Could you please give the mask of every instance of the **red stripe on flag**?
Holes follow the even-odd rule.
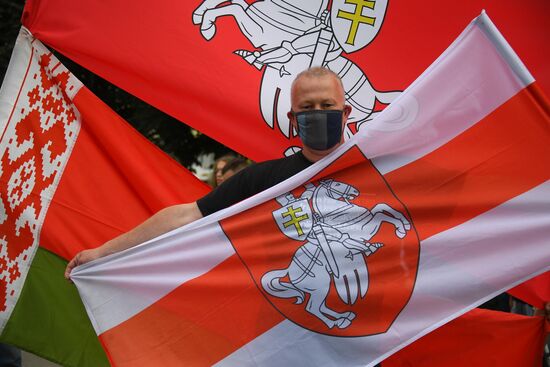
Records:
[[[118,326],[103,333],[100,337],[113,363],[118,366],[176,366],[184,363],[192,366],[213,364],[284,320],[282,316],[269,304],[257,289],[237,255],[233,255],[209,272],[182,285],[140,313]]]
[[[421,240],[461,224],[550,179],[550,147],[548,143],[550,136],[550,115],[534,101],[542,97],[536,86],[531,86],[521,91],[481,121],[446,144],[418,160],[385,175],[385,177],[397,196],[405,203],[414,222]]]

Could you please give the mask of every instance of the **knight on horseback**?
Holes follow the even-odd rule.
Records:
[[[336,327],[343,328],[349,327],[356,316],[352,311],[338,312],[326,306],[326,299],[330,290],[331,280],[334,280],[335,287],[342,302],[351,306],[360,298],[364,298],[368,290],[369,280],[366,258],[382,248],[383,244],[369,241],[378,231],[383,222],[395,225],[397,238],[403,238],[411,227],[406,217],[386,204],[377,204],[371,210],[351,203],[360,193],[356,188],[343,182],[328,179],[320,181],[318,185],[307,184],[305,192],[298,198],[294,198],[290,192],[276,198],[282,207],[273,213],[275,220],[284,234],[291,239],[306,241],[296,251],[288,267],[267,272],[261,279],[263,289],[272,296],[283,298],[296,298],[296,304],[300,304],[309,296],[305,309],[326,324],[328,328]],[[288,226],[289,221],[284,218],[288,212],[299,213],[289,220],[302,218],[299,224],[301,231],[296,231],[297,226]]]

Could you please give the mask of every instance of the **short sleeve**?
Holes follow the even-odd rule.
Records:
[[[235,204],[264,190],[281,182],[304,169],[312,164],[300,152],[292,156],[264,162],[250,166],[239,172],[230,178],[208,194],[196,202],[203,216],[206,216]]]
[[[254,183],[250,176],[254,166],[250,166],[231,177],[202,198],[197,200],[197,204],[203,216],[206,216],[218,211],[224,209],[253,195],[253,188],[251,187]]]

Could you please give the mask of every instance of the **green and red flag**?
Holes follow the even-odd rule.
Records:
[[[85,314],[83,306],[73,285],[64,280],[63,273],[67,260],[83,249],[97,246],[109,239],[128,230],[167,205],[193,200],[208,192],[208,187],[149,142],[98,99],[59,62],[50,51],[23,28],[20,32],[0,94],[0,318],[1,340],[68,366],[93,366],[108,365],[107,359]]]

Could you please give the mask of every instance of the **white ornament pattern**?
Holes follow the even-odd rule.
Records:
[[[0,142],[0,225],[0,330],[2,330],[14,307],[39,244],[40,232],[47,211],[80,130],[80,117],[72,100],[82,85],[53,55],[50,51],[31,35],[26,29],[22,28],[16,44],[0,96],[0,109],[9,106],[10,111],[1,111],[0,118],[1,137]]]

